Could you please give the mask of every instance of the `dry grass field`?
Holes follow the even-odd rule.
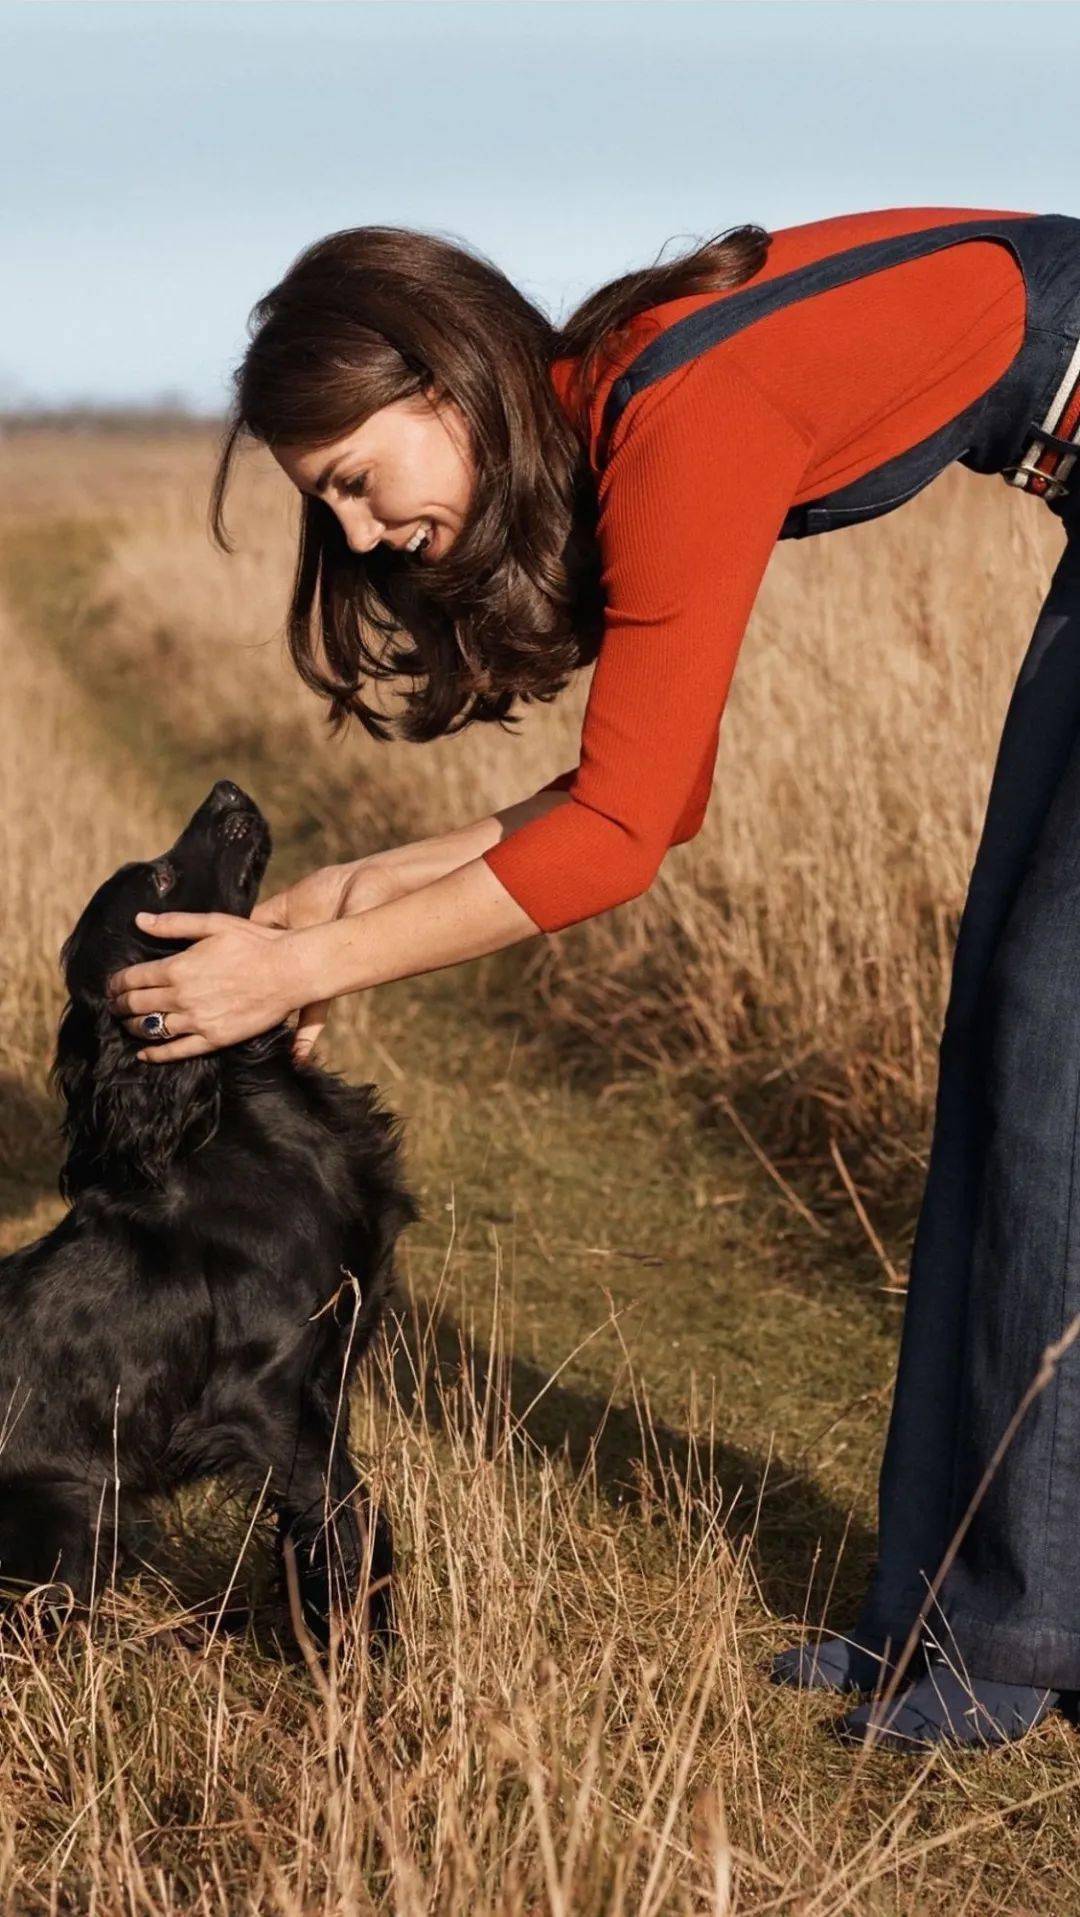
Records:
[[[728,709],[710,815],[698,839],[673,851],[651,893],[600,922],[338,1005],[328,1031],[328,1063],[377,1084],[406,1121],[407,1163],[425,1215],[404,1241],[401,1304],[357,1397],[352,1436],[398,1532],[401,1643],[374,1669],[347,1635],[327,1676],[307,1671],[271,1588],[261,1514],[216,1485],[159,1513],[134,1583],[102,1587],[94,1619],[44,1644],[29,1616],[0,1639],[0,1909],[7,1913],[393,1913],[520,1917],[653,1917],[657,1913],[1056,1913],[1080,1909],[1078,1734],[1055,1716],[1020,1748],[981,1759],[850,1756],[827,1735],[837,1705],[773,1689],[762,1672],[801,1616],[845,1624],[873,1548],[873,1494],[929,1118],[950,951],[1008,692],[1063,537],[1051,514],[996,482],[955,471],[885,522],[778,549],[751,622]],[[160,851],[216,776],[244,783],[271,817],[278,847],[269,882],[490,812],[573,762],[584,683],[507,735],[491,729],[424,746],[327,737],[318,707],[290,673],[281,638],[295,502],[269,460],[248,458],[232,514],[238,554],[217,555],[203,525],[213,440],[195,430],[170,437],[40,431],[0,438],[0,834],[0,1250],[25,1241],[58,1217],[56,1117],[44,1083],[60,1001],[56,951],[87,895],[120,860]],[[214,1607],[234,1582],[253,1602],[244,1633],[217,1628]]]

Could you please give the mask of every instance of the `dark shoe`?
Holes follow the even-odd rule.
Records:
[[[993,1747],[1016,1741],[1040,1723],[1059,1702],[1060,1694],[1052,1690],[973,1678],[964,1680],[942,1661],[932,1660],[922,1677],[887,1704],[879,1699],[855,1708],[839,1721],[835,1733],[847,1743],[872,1742],[874,1746],[892,1750],[923,1751],[940,1744],[969,1747]]]
[[[901,1647],[876,1638],[861,1640],[854,1637],[825,1636],[785,1649],[774,1658],[770,1673],[772,1682],[805,1689],[872,1693],[886,1683],[893,1667],[885,1655],[888,1649],[894,1661]],[[922,1653],[916,1653],[911,1668],[915,1674],[922,1669]]]

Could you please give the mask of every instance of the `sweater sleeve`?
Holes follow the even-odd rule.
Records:
[[[682,843],[694,837],[702,824],[711,793],[714,765],[718,747],[719,729],[717,724],[708,746],[697,778],[672,836],[672,845]],[[540,787],[539,791],[569,790],[577,776],[578,767],[576,766],[561,773]]]
[[[812,452],[811,439],[733,361],[721,364],[714,354],[690,363],[667,391],[645,397],[615,447],[601,481],[599,527],[606,611],[604,629],[586,704],[579,766],[550,783],[569,792],[572,802],[530,821],[481,856],[540,930],[552,933],[646,892],[669,846],[694,835],[707,807],[721,719],[740,643],[770,554]]]

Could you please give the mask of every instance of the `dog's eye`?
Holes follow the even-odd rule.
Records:
[[[162,862],[153,868],[152,879],[155,891],[159,897],[171,889],[175,881],[175,871],[168,862]]]

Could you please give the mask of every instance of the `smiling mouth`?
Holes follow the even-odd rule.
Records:
[[[429,520],[423,522],[402,549],[406,554],[418,556],[433,545],[436,537],[436,529],[433,522]]]

